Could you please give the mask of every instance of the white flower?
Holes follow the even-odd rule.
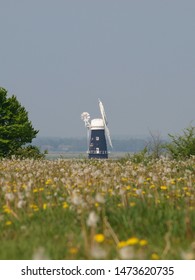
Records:
[[[32,257],[33,260],[49,260],[49,258],[47,254],[46,253],[45,248],[41,247],[38,247],[34,252],[33,256]]]
[[[61,178],[61,181],[64,185],[66,181],[66,179],[65,178]]]
[[[72,203],[76,205],[81,205],[82,203],[82,199],[80,194],[75,191],[74,191],[71,199]]]
[[[133,259],[134,257],[134,252],[133,248],[128,246],[129,247],[124,247],[119,250],[119,255],[121,259],[125,260],[129,259]]]
[[[21,208],[27,203],[23,200],[19,200],[17,204],[17,208]]]
[[[158,177],[155,175],[153,175],[152,179],[154,182],[158,180]]]
[[[99,221],[99,217],[97,215],[93,210],[92,213],[91,211],[87,220],[87,225],[93,227],[95,227],[96,226],[98,221]]]
[[[24,194],[22,192],[18,192],[18,197],[20,200],[24,199]]]
[[[94,177],[96,178],[101,175],[101,171],[100,170],[96,170],[93,174]]]
[[[145,181],[144,180],[143,176],[140,176],[138,179],[138,183],[141,184]]]
[[[194,256],[195,258],[193,251],[188,251],[186,252],[182,252],[181,255],[182,259],[185,260],[194,260]]]
[[[137,189],[136,192],[136,194],[140,196],[141,194],[142,196],[142,189]]]
[[[54,179],[54,182],[57,182],[59,179],[56,177],[54,177],[53,181]]]
[[[97,193],[95,197],[95,200],[100,203],[105,203],[105,198],[99,193]]]
[[[137,172],[133,170],[132,171],[132,176],[135,176],[133,177],[137,176]]]
[[[5,196],[6,199],[10,201],[13,201],[14,199],[14,194],[12,193],[6,193]]]
[[[97,245],[93,245],[91,249],[91,256],[96,259],[105,259],[107,255],[107,253],[103,248],[96,244]]]

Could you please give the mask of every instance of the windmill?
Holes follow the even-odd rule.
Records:
[[[90,116],[88,112],[84,112],[81,114],[81,118],[84,122],[87,129],[88,149],[88,157],[91,158],[108,158],[107,144],[106,139],[106,137],[111,148],[113,148],[109,130],[107,125],[108,123],[103,104],[99,98],[99,105],[101,116],[103,118],[100,118],[92,119],[90,123]]]

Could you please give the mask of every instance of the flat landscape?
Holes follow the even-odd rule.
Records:
[[[0,259],[51,259],[55,260],[74,259],[195,259],[195,158],[179,161],[162,158],[157,160],[147,159],[137,162],[129,157],[120,159],[98,160],[79,159],[31,160],[4,159],[0,161],[0,238],[1,242]]]

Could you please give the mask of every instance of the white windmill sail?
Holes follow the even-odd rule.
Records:
[[[105,131],[109,144],[111,147],[112,149],[113,147],[110,134],[109,130],[107,125],[108,123],[106,115],[103,104],[99,98],[99,106],[102,117],[104,123]]]

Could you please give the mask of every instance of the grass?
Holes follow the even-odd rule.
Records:
[[[0,259],[54,259],[58,260],[69,259],[195,259],[195,157],[182,161],[175,161],[164,158],[157,160],[151,160],[146,163],[134,163],[130,157],[126,160],[66,160],[62,159],[52,160],[0,160],[0,238],[1,244]]]

